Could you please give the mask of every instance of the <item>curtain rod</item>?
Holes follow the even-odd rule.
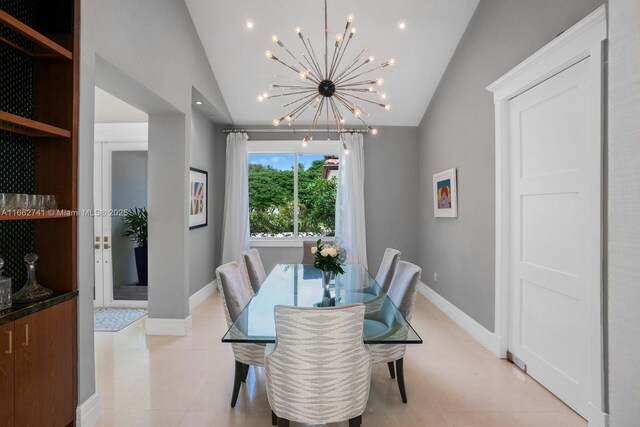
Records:
[[[255,129],[224,129],[222,133],[234,133],[238,132],[255,133],[294,133],[305,134],[309,131],[306,129],[289,129],[257,128]],[[333,129],[328,131],[325,129],[315,129],[310,132],[317,133],[359,133],[366,134],[370,132],[366,129],[347,129],[339,131]]]

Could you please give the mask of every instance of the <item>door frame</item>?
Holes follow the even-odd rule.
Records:
[[[111,209],[111,191],[102,192],[107,184],[110,188],[111,178],[112,152],[117,151],[148,151],[148,123],[124,123],[122,124],[96,124],[94,142],[94,206],[96,211],[100,210]],[[119,300],[113,300],[113,286],[105,286],[104,279],[104,269],[100,276],[97,269],[102,268],[106,262],[112,263],[111,252],[100,251],[100,255],[94,254],[95,267],[94,272],[95,279],[94,296],[94,307],[124,307],[147,308],[149,301]],[[99,221],[102,226],[99,234],[97,228],[97,214],[94,218],[94,237],[105,235],[104,221]],[[107,231],[111,238],[110,226]]]
[[[589,318],[589,344],[588,383],[588,389],[590,413],[588,417],[589,424],[593,426],[605,426],[607,421],[605,410],[604,325],[603,291],[604,287],[603,272],[604,255],[603,250],[604,217],[603,190],[604,102],[603,98],[604,68],[604,43],[607,37],[606,6],[603,5],[486,88],[494,94],[495,118],[496,199],[495,250],[495,333],[498,340],[500,357],[506,358],[509,334],[509,288],[511,252],[510,247],[510,168],[509,101],[536,85],[585,59],[590,58],[590,82],[592,89],[588,108],[591,116],[589,134],[601,151],[590,156],[591,165],[600,171],[599,177],[592,177],[591,185],[600,190],[591,205],[598,213],[600,227],[597,234],[589,241],[589,247],[596,248],[590,254],[590,263],[593,267],[591,278],[587,282],[590,307]]]

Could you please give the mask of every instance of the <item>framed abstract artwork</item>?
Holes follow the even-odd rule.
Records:
[[[190,168],[189,203],[189,229],[193,229],[207,226],[208,208],[208,174],[206,171],[194,168]]]
[[[442,217],[457,218],[457,194],[456,171],[456,167],[433,175],[434,209],[434,217]]]

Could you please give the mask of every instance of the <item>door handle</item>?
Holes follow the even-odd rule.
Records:
[[[8,348],[9,349],[5,350],[5,354],[12,354],[13,352],[13,339],[12,334],[13,336],[13,331],[11,330],[7,331],[5,331],[5,335],[6,333],[8,337]]]
[[[103,248],[106,249],[110,249],[111,247],[109,242],[109,238],[108,236],[104,236],[104,241]]]
[[[22,346],[26,346],[25,347],[29,345],[29,324],[25,324],[25,340],[22,344]]]
[[[101,244],[100,243],[101,238],[100,236],[96,236],[95,239],[94,249],[100,249]]]

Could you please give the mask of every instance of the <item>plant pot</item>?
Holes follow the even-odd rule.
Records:
[[[136,247],[134,249],[138,279],[138,286],[148,286],[148,264],[147,247]]]

